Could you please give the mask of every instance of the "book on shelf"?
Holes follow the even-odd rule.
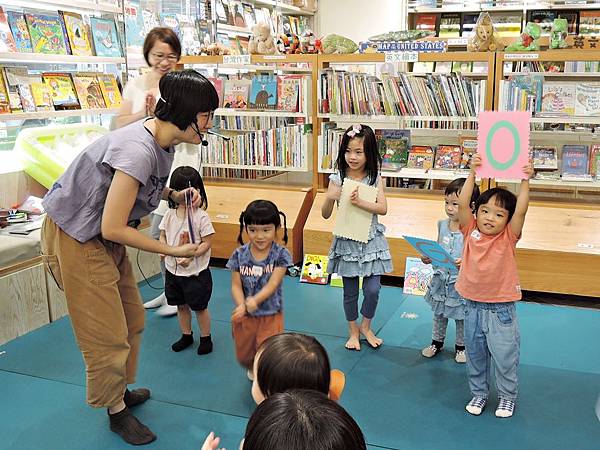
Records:
[[[458,169],[470,169],[470,162],[473,154],[477,152],[477,148],[478,144],[477,138],[473,138],[464,136],[460,136],[460,144],[462,152],[460,164]]]
[[[16,52],[17,48],[15,40],[11,31],[7,17],[2,7],[0,7],[0,52]]]
[[[437,14],[417,14],[415,21],[415,30],[427,31],[433,33],[432,35],[435,35],[437,26]]]
[[[462,13],[461,36],[464,37],[470,37],[474,35],[475,26],[479,17],[479,13]]]
[[[460,168],[461,159],[462,155],[462,150],[460,145],[439,145],[436,150],[434,169],[456,170]]]
[[[497,13],[492,13],[491,15],[494,26],[497,32],[500,37],[517,37],[521,34],[522,16],[520,12],[516,13],[499,12]]]
[[[63,31],[63,23],[58,14],[32,14],[26,13],[25,18],[27,23],[33,51],[34,53],[55,54],[60,54],[64,55],[68,54],[66,43],[66,37]]]
[[[28,71],[26,67],[4,67],[3,70],[6,83],[6,88],[11,112],[15,113],[24,111],[23,110],[22,102],[18,87],[21,84],[28,83]]]
[[[80,109],[80,105],[76,93],[70,73],[62,72],[46,72],[42,74],[42,79],[47,86],[52,96],[53,105],[56,110],[61,110]]]
[[[382,158],[382,170],[397,171],[407,166],[408,162],[410,145],[410,130],[390,129],[375,129],[375,135],[378,146],[378,150]]]
[[[164,12],[159,14],[160,22],[163,27],[171,28],[181,41],[182,36],[181,36],[179,19],[177,13],[168,13]]]
[[[583,36],[596,35],[600,34],[600,11],[582,10],[584,11],[580,11],[579,18],[579,23],[578,34]]]
[[[441,14],[439,28],[439,37],[452,38],[456,38],[460,37],[461,23],[461,19],[460,14],[456,13],[445,13]]]
[[[300,112],[300,96],[302,88],[303,75],[283,75],[277,77],[277,110],[289,112]]]
[[[121,106],[122,100],[121,94],[119,88],[115,75],[103,73],[98,75],[98,79],[106,108],[117,108]]]
[[[14,39],[17,52],[24,53],[32,53],[32,48],[31,41],[26,21],[23,13],[14,11],[6,11],[8,22]],[[4,34],[1,15],[0,12],[0,33]]]
[[[8,89],[4,72],[4,71],[0,66],[0,114],[6,114],[11,112],[10,106],[10,102],[9,98]]]
[[[241,28],[247,28],[247,25],[244,13],[244,9],[240,0],[229,0],[229,11],[232,16],[233,21],[232,25]]]
[[[440,61],[435,63],[435,72],[440,73],[451,73],[452,71],[452,62],[450,61]]]
[[[217,23],[233,25],[232,17],[229,12],[229,5],[227,0],[215,0],[215,8]]]
[[[577,35],[578,31],[579,13],[576,11],[562,11],[558,10],[558,18],[566,19],[568,24],[568,34],[573,35]]]
[[[215,127],[225,130],[248,131],[252,131],[275,128],[280,128],[297,124],[296,119],[287,117],[277,116],[267,116],[263,115],[257,116],[217,116],[214,122],[213,121]]]
[[[575,109],[575,101],[576,83],[546,82],[543,85],[543,89],[541,111],[544,114],[548,114],[560,116],[573,116]]]
[[[576,85],[574,114],[577,116],[591,116],[596,117],[600,116],[600,83],[579,83]]]
[[[435,62],[421,62],[419,61],[414,63],[412,72],[415,73],[433,73],[434,71],[435,66]]]
[[[202,44],[199,33],[200,25],[196,23],[190,18],[186,16],[177,14],[182,51],[182,55],[199,55],[201,51],[201,44]]]
[[[217,32],[216,37],[216,42],[221,44],[222,45],[227,48],[230,48],[230,36],[226,33],[221,32]]]
[[[160,25],[156,11],[153,9],[143,9],[142,12],[143,31],[143,35],[146,36],[150,30],[156,27],[159,27]],[[146,8],[148,8],[151,4],[148,2],[146,2]]]
[[[597,179],[599,174],[598,167],[598,162],[600,159],[600,144],[592,144],[590,147],[589,174]]]
[[[223,89],[224,81],[222,78],[216,77],[208,77],[209,81],[211,81],[217,92],[219,99],[219,107],[223,107]]]
[[[453,62],[452,63],[452,70],[450,71],[457,73],[468,73],[472,72],[473,65],[473,61],[455,61]]]
[[[561,175],[563,180],[578,181],[587,181],[591,180],[588,170],[589,166],[589,150],[587,145],[573,145],[565,144],[562,150]]]
[[[82,109],[93,109],[104,108],[106,107],[99,81],[98,82],[97,74],[91,73],[79,72],[72,75],[73,81],[80,104]]]
[[[224,91],[223,106],[224,108],[247,109],[250,90],[253,81],[246,79],[227,79],[224,84]]]
[[[557,18],[556,11],[550,10],[532,10],[527,12],[527,22],[532,22],[536,23],[540,26],[542,35],[549,35],[551,31],[553,20]]]
[[[534,169],[551,170],[558,170],[558,157],[557,148],[554,146],[533,146],[531,152],[531,156],[533,161],[533,165]]]
[[[90,17],[93,41],[96,56],[113,57],[119,57],[123,56],[114,19],[109,19],[94,17]]]
[[[32,93],[30,84],[21,84],[17,86],[19,95],[21,100],[22,108],[23,112],[27,113],[36,111],[35,102]]]
[[[70,44],[71,54],[82,56],[93,56],[92,46],[87,24],[85,23],[83,18],[80,14],[63,11],[59,11],[62,17],[64,22],[68,38]]]
[[[543,93],[543,77],[534,75],[513,75],[507,80],[500,80],[499,98],[498,105],[501,111],[531,111],[536,113],[542,111]]]
[[[249,109],[270,109],[274,110],[277,104],[277,78],[272,75],[266,75],[262,74],[253,76],[252,81],[249,100]]]
[[[327,273],[328,257],[324,255],[305,254],[302,266],[302,270],[300,278],[300,282],[303,283],[326,285],[328,284],[329,274]]]
[[[36,81],[31,83],[31,90],[36,111],[54,111],[54,105],[50,91],[47,85],[42,81],[40,76],[40,81]]]
[[[407,169],[416,169],[423,170],[427,171],[433,167],[434,159],[434,152],[432,146],[420,145],[413,145],[410,149],[408,156]]]
[[[144,28],[144,24],[140,6],[140,0],[124,0],[124,9],[125,15],[124,17],[126,34],[126,47],[131,47],[142,49],[145,37]]]
[[[242,3],[244,14],[244,16],[247,28],[252,29],[257,22],[256,17],[254,6],[250,3],[244,3],[246,2]]]

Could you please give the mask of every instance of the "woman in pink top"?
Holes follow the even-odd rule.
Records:
[[[481,164],[481,157],[475,153],[471,165],[471,171],[459,196],[459,211],[460,229],[464,237],[464,247],[461,267],[455,289],[466,299],[465,321],[464,328],[469,386],[473,396],[465,408],[471,414],[480,415],[486,404],[489,391],[490,366],[493,362],[499,401],[495,414],[498,418],[513,416],[518,388],[517,368],[519,361],[520,339],[515,302],[521,299],[521,295],[515,255],[516,243],[520,237],[529,203],[529,179],[534,174],[531,163],[523,168],[528,178],[522,180],[518,198],[508,190],[496,188],[484,192],[475,203],[475,218],[471,208],[471,196],[475,183],[475,171]]]

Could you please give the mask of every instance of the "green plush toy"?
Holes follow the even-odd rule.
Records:
[[[323,54],[350,54],[355,52],[359,49],[356,43],[350,39],[339,35],[331,34],[324,37],[321,41],[321,46]]]
[[[538,51],[540,48],[538,41],[541,34],[541,27],[536,23],[528,22],[523,32],[520,37],[520,40],[514,42],[507,47],[505,51]]]
[[[562,18],[558,18],[553,20],[552,29],[551,28],[550,47],[552,49],[557,49],[566,48],[568,45],[566,41],[567,36],[568,32],[568,24],[567,19]]]

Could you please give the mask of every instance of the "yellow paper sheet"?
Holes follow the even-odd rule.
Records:
[[[368,241],[369,231],[372,219],[372,213],[359,208],[351,203],[350,198],[351,193],[358,187],[359,198],[369,202],[376,202],[378,190],[376,186],[370,186],[345,177],[340,198],[335,227],[334,228],[333,235],[365,243]]]

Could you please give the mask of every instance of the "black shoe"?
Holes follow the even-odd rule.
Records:
[[[176,342],[172,345],[172,350],[176,352],[180,352],[188,347],[193,344],[193,333],[188,334],[182,334],[182,337]]]
[[[202,337],[201,335],[200,342],[197,352],[198,355],[203,355],[211,353],[213,350],[213,344],[211,339],[211,335],[207,335],[209,336]]]
[[[134,445],[142,445],[147,444],[156,440],[156,435],[147,427],[138,420],[130,411],[126,406],[123,410],[115,414],[109,414],[110,430],[118,434],[128,443]]]
[[[131,408],[143,403],[150,398],[150,390],[145,388],[139,388],[132,391],[126,389],[124,396],[124,402],[127,407]]]

